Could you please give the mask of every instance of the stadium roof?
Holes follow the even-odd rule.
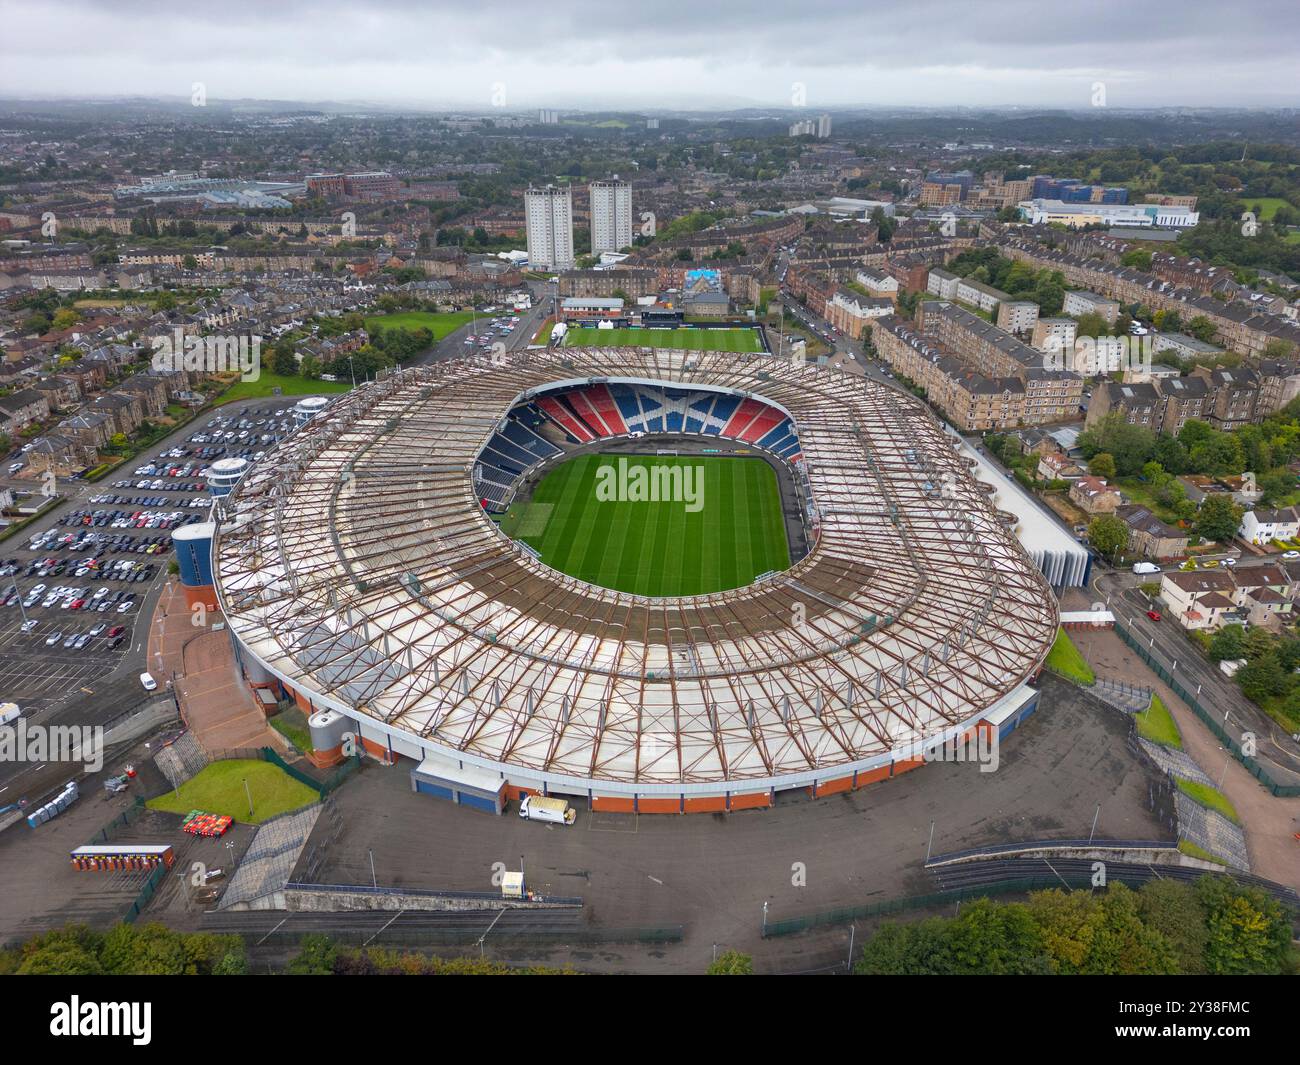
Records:
[[[596,347],[530,351],[504,363],[448,361],[398,372],[342,397],[253,469],[229,499],[214,549],[216,577],[227,620],[244,648],[319,706],[328,705],[418,741],[422,749],[506,773],[515,782],[539,780],[590,787],[602,794],[756,789],[888,763],[911,745],[969,727],[1036,673],[1055,635],[1058,614],[1052,593],[926,407],[908,395],[849,374],[765,355]],[[471,478],[476,457],[513,405],[538,391],[594,378],[661,383],[757,395],[791,413],[798,428],[814,514],[813,549],[793,567],[743,588],[695,597],[649,598],[593,586],[549,568],[500,532],[481,507]]]

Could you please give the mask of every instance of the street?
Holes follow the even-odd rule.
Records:
[[[1258,746],[1257,760],[1265,764],[1280,783],[1300,783],[1300,744],[1247,698],[1236,684],[1220,672],[1188,638],[1171,617],[1156,623],[1146,615],[1151,605],[1137,586],[1153,579],[1124,572],[1106,571],[1094,576],[1091,588],[1134,636],[1145,644],[1150,652],[1158,656],[1189,691],[1196,693],[1203,706],[1223,714],[1222,726],[1238,741],[1245,732],[1254,732]]]

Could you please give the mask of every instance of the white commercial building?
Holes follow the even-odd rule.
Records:
[[[1018,206],[1022,219],[1032,224],[1045,224],[1060,223],[1072,229],[1092,225],[1103,225],[1126,229],[1139,228],[1189,228],[1198,225],[1199,212],[1185,206],[1154,204],[1111,204],[1063,202],[1058,200],[1033,199],[1021,202]]]
[[[594,256],[605,252],[617,252],[632,244],[632,209],[630,184],[615,177],[613,180],[593,181],[590,186],[591,210],[591,251]]]
[[[530,265],[545,269],[566,270],[574,267],[571,190],[567,187],[559,188],[550,184],[541,188],[528,187],[525,194],[525,207],[528,250]]]

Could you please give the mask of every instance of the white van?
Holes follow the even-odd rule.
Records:
[[[9,725],[18,720],[21,715],[21,711],[17,704],[10,702],[0,704],[0,727]]]
[[[1138,562],[1133,564],[1132,571],[1134,574],[1145,575],[1160,573],[1161,569],[1158,565],[1148,562]]]
[[[526,795],[520,805],[519,816],[525,819],[563,825],[572,825],[576,818],[576,811],[563,799],[530,795]]]

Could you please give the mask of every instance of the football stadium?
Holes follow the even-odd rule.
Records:
[[[986,728],[1002,732],[1034,708],[1032,686],[1058,628],[1056,598],[963,456],[920,400],[849,373],[760,354],[623,346],[537,348],[499,361],[456,360],[394,372],[319,409],[221,501],[213,548],[213,582],[248,682],[293,696],[310,718],[318,759],[335,756],[351,733],[375,758],[414,760],[416,789],[491,809],[531,792],[581,797],[595,810],[672,813],[763,808],[789,788],[824,794],[861,787],[922,765],[926,751]]]

